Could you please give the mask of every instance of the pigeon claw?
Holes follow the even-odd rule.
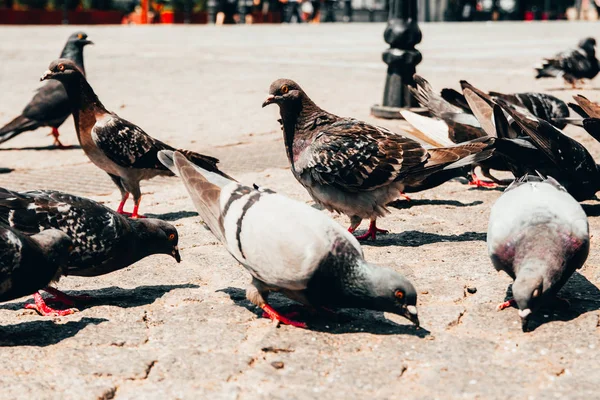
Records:
[[[34,300],[35,304],[26,304],[25,307],[27,309],[32,309],[37,311],[40,315],[45,316],[64,316],[72,314],[79,311],[78,309],[74,308],[70,308],[62,310],[58,310],[50,307],[45,303],[45,301],[39,292],[34,293]]]
[[[93,298],[87,294],[79,295],[69,295],[57,289],[50,287],[48,287],[43,290],[52,295],[53,296],[46,301],[48,302],[59,303],[64,305],[68,307],[72,307],[78,302],[90,302]]]
[[[66,146],[61,143],[59,139],[59,133],[57,128],[53,127],[51,133],[47,136],[53,136],[54,138],[54,146],[60,149],[66,149]]]
[[[497,311],[501,311],[507,308],[514,306],[516,306],[516,302],[514,299],[510,299],[500,304],[496,307]]]
[[[390,232],[388,230],[380,229],[376,227],[376,223],[375,221],[371,221],[369,228],[365,234],[357,236],[356,237],[357,240],[366,240],[370,238],[370,239],[375,240],[376,238],[377,233],[386,234]]]
[[[498,186],[494,183],[492,182],[484,181],[480,180],[474,172],[472,172],[469,181],[469,185],[472,185],[478,187],[490,188],[494,188]]]
[[[285,325],[288,325],[300,328],[307,328],[307,324],[303,322],[299,322],[292,320],[285,316],[280,314],[276,311],[268,304],[264,304],[260,307],[263,309],[264,313],[263,315],[272,320]],[[299,313],[294,313],[294,316]]]

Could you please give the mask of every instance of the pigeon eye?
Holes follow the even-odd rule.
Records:
[[[65,69],[65,68],[64,64],[59,64],[58,67],[59,71],[64,71]]]
[[[404,295],[404,293],[402,291],[398,290],[395,293],[395,297],[399,299],[403,299]]]
[[[289,89],[287,85],[283,85],[280,89],[281,93],[284,94],[288,93],[289,91]]]
[[[173,239],[174,241],[175,236],[176,235],[172,233],[172,235],[171,233],[168,237],[168,240],[172,241]]]
[[[82,34],[78,34],[78,39],[83,39],[83,35]]]

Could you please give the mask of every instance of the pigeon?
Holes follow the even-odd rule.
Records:
[[[99,276],[124,268],[148,256],[156,254],[166,254],[172,256],[178,263],[181,259],[178,248],[178,233],[175,227],[167,222],[156,219],[129,219],[92,200],[52,190],[39,190],[20,193],[0,188],[0,222],[29,235],[35,235],[50,229],[59,229],[71,238],[73,247],[66,264],[57,276],[55,282],[62,276]],[[90,299],[88,296],[78,297],[65,294],[52,287],[48,287],[44,290],[54,295],[53,301],[71,306],[78,300]],[[28,305],[27,308],[33,308],[43,315],[53,315],[59,312],[47,306],[40,293],[34,293],[35,305]]]
[[[60,274],[67,261],[72,244],[71,239],[64,233],[55,229],[49,229],[31,236],[27,236],[18,231],[0,223],[0,302],[9,301],[24,296],[29,295],[46,286]]]
[[[597,75],[600,70],[599,62],[595,55],[596,39],[589,37],[580,41],[577,48],[567,50],[558,54],[552,58],[546,58],[541,66],[536,68],[537,74],[536,79],[550,77],[561,77],[574,88],[576,88],[576,81],[586,79],[592,79]]]
[[[426,149],[417,141],[355,119],[338,117],[319,108],[295,82],[287,79],[279,79],[272,83],[268,97],[262,105],[275,104],[279,105],[286,152],[294,175],[316,202],[331,211],[342,213],[350,217],[349,232],[354,232],[364,218],[370,219],[369,230],[358,239],[376,238],[376,234],[387,232],[376,227],[376,219],[388,213],[386,205],[398,198],[401,192],[423,190],[440,184],[449,178],[445,171],[463,167],[490,157],[493,138],[485,137],[453,147]]]
[[[534,159],[523,159],[523,162],[536,163],[540,161],[545,162],[550,161],[554,167],[553,171],[538,169],[543,175],[552,175],[578,202],[594,198],[596,193],[600,188],[600,167],[586,148],[580,143],[564,134],[561,130],[529,113],[524,113],[505,102],[499,98],[498,103],[514,120],[521,128],[545,157]]]
[[[139,217],[139,207],[141,199],[140,181],[150,179],[157,176],[172,176],[171,172],[159,162],[156,156],[159,150],[175,150],[174,148],[146,134],[141,128],[111,112],[106,110],[76,64],[69,60],[61,59],[52,62],[40,80],[55,79],[63,84],[70,99],[79,143],[90,160],[98,167],[107,173],[121,192],[121,202],[116,212],[135,218]],[[211,171],[219,172],[217,167],[218,159],[186,150],[179,150],[195,163]],[[133,213],[127,213],[123,209],[130,194],[133,194],[134,206]]]
[[[560,129],[562,129],[569,123],[577,123],[578,120],[573,120],[569,118],[569,110],[566,103],[554,96],[543,93],[531,92],[509,94],[505,94],[498,92],[490,91],[487,95],[490,100],[501,98],[509,104],[526,108],[529,112],[536,116],[549,122]],[[464,96],[452,89],[443,89],[440,96],[450,103],[461,108],[468,113],[472,112]],[[481,95],[482,92],[477,90],[466,81],[461,80],[460,83],[463,90],[468,88]]]
[[[252,281],[246,292],[247,299],[262,309],[267,317],[284,324],[305,328],[306,324],[291,319],[279,313],[268,304],[267,299],[270,292],[280,292],[287,297],[310,307],[319,308],[361,308],[393,313],[403,316],[419,327],[416,290],[406,278],[392,270],[367,263],[357,240],[337,223],[321,212],[305,204],[288,198],[265,188],[256,189],[243,185],[193,164],[182,153],[162,150],[158,156],[160,161],[180,176],[200,216],[214,235],[235,259],[245,267],[252,276]]]
[[[600,105],[592,101],[581,95],[576,95],[574,98],[577,104],[568,103],[570,104],[568,105],[584,118],[582,124],[585,130],[600,143]]]
[[[48,126],[52,129],[51,134],[54,138],[54,145],[60,148],[64,148],[59,139],[59,134],[58,129],[71,114],[71,108],[67,94],[63,86],[60,82],[52,81],[47,83],[39,89],[32,99],[19,116],[0,129],[0,144],[24,132],[34,130],[43,126]],[[87,35],[82,32],[76,32],[69,37],[60,57],[71,60],[84,72],[83,55],[83,48],[89,44],[93,44],[93,42],[87,39]]]
[[[496,270],[505,272],[515,281],[512,285],[513,299],[499,305],[498,310],[514,305],[518,307],[523,329],[527,330],[528,320],[537,310],[555,296],[576,269],[581,268],[588,256],[590,239],[587,216],[579,203],[552,177],[544,178],[526,175],[513,183],[494,204],[491,211],[487,235],[488,253]]]

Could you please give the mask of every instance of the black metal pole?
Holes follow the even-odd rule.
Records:
[[[402,118],[399,109],[417,106],[416,102],[406,85],[413,83],[413,76],[416,71],[416,65],[422,61],[422,54],[414,48],[422,40],[422,34],[418,26],[418,19],[417,0],[390,0],[388,22],[387,26],[384,32],[384,40],[391,46],[382,55],[383,60],[388,66],[383,100],[383,104],[372,106],[371,111],[374,116],[382,118]]]
[[[64,0],[63,2],[62,9],[62,23],[63,25],[67,25],[69,24],[68,15],[68,0]]]

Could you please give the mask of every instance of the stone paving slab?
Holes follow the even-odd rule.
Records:
[[[522,333],[515,309],[497,313],[494,306],[504,298],[510,279],[494,270],[485,252],[485,235],[490,207],[501,191],[474,189],[457,180],[415,196],[410,203],[402,202],[380,225],[392,232],[364,248],[367,259],[405,274],[417,286],[422,329],[416,330],[398,316],[343,309],[337,319],[314,318],[310,330],[274,326],[244,299],[249,276],[203,227],[185,191],[175,178],[160,178],[143,184],[142,212],[171,221],[180,230],[182,264],[166,256],[153,256],[118,272],[95,278],[64,277],[57,286],[69,292],[91,294],[95,299],[72,316],[46,319],[22,308],[29,297],[0,305],[0,398],[79,399],[355,399],[589,399],[597,397],[600,306],[600,257],[593,238],[590,258],[560,294],[572,303],[569,309],[549,309],[538,315],[534,332]],[[285,76],[298,80],[316,102],[332,112],[373,121],[368,111],[382,96],[385,68],[381,61],[383,24],[322,25],[318,26],[161,27],[0,27],[0,124],[9,121],[29,99],[41,74],[73,29],[84,29],[97,44],[85,50],[88,77],[105,105],[170,144],[220,157],[223,168],[244,183],[257,183],[311,204],[310,198],[288,171],[275,108],[260,109],[271,80]],[[489,90],[544,90],[567,100],[573,93],[556,81],[534,81],[531,66],[538,60],[597,32],[597,24],[585,23],[422,24],[424,61],[418,69],[436,88],[457,87],[460,78]],[[108,179],[91,165],[80,150],[42,150],[52,142],[44,128],[0,145],[0,166],[15,168],[15,172],[0,176],[0,185],[18,190],[53,187],[92,197],[115,208],[120,198]],[[567,132],[583,142],[595,156],[600,156],[600,144],[574,127]],[[593,235],[600,229],[600,206],[594,200],[586,204]],[[66,144],[76,145],[71,119],[61,129]],[[293,303],[276,295],[273,306],[289,310]],[[396,121],[376,121],[398,132],[405,126]],[[595,81],[583,94],[600,101]],[[346,217],[331,215],[346,226]]]

